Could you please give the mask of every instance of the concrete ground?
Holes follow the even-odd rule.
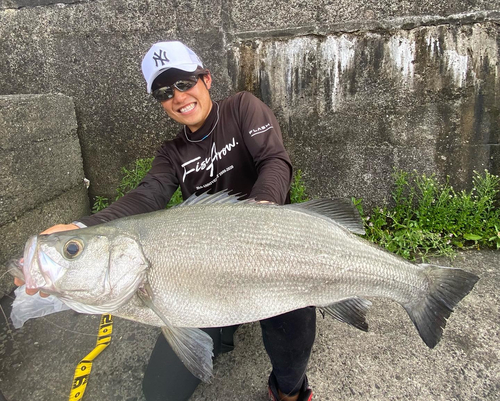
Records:
[[[432,351],[425,346],[403,308],[395,303],[383,300],[375,300],[368,316],[370,331],[365,333],[329,318],[323,319],[318,315],[317,336],[308,372],[309,381],[314,390],[314,400],[329,401],[360,400],[436,400],[459,401],[500,399],[500,291],[500,251],[477,251],[461,253],[451,264],[478,274],[480,279],[472,293],[461,302],[449,320],[440,344]],[[30,321],[20,330],[12,330],[2,317],[0,328],[0,388],[8,401],[51,401],[68,400],[74,370],[77,364],[95,345],[99,316],[81,315],[70,310]],[[141,391],[141,379],[159,329],[115,318],[112,341],[108,348],[95,359],[90,378],[83,400],[144,401]],[[214,363],[214,383],[200,385],[191,399],[195,401],[222,400],[266,400],[266,385],[270,367],[263,347],[258,324],[249,324],[240,328],[235,338],[236,346],[233,352],[219,356]],[[2,306],[7,315],[10,311],[11,298],[3,297]],[[439,260],[440,264],[451,265],[448,261]]]

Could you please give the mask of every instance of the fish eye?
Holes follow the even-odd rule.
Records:
[[[71,239],[73,240],[69,240],[64,246],[63,249],[65,258],[69,259],[73,259],[80,255],[84,248],[83,243],[75,239]]]

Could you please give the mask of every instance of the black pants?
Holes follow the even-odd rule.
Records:
[[[309,307],[260,321],[264,345],[273,366],[273,373],[277,379],[280,390],[287,394],[293,394],[298,391],[305,377],[305,372],[315,337],[316,325],[316,313],[314,307]],[[201,381],[192,375],[178,358],[162,334],[158,338],[150,358],[143,381],[143,391],[147,401],[187,401]],[[204,329],[214,340],[214,356],[232,349],[232,338],[238,326],[233,327]]]

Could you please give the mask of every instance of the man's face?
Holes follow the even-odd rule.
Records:
[[[174,120],[185,125],[193,132],[199,129],[203,124],[211,111],[212,103],[209,92],[211,85],[211,74],[200,76],[195,86],[184,92],[174,89],[174,97],[161,103],[167,114]]]

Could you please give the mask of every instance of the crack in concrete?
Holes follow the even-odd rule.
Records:
[[[67,5],[79,4],[83,4],[90,3],[92,0],[73,0],[75,1],[69,0],[56,0],[52,1],[47,1],[46,3],[42,3],[34,5],[29,5],[15,4],[16,2],[14,1],[10,2],[14,4],[12,4],[7,7],[0,8],[0,11],[4,10],[5,11],[11,11],[29,9],[38,8],[36,7],[52,6],[63,7]]]
[[[0,224],[0,228],[15,222],[20,219],[25,215],[35,210],[40,208],[49,203],[54,201],[63,195],[69,192],[77,190],[84,185],[83,180],[77,184],[65,189],[59,193],[50,198],[43,201],[28,209],[23,210],[21,214],[15,216],[10,220],[4,222]]]
[[[342,23],[324,24],[320,25],[314,24],[297,27],[265,30],[259,30],[232,32],[231,35],[238,39],[248,39],[257,38],[261,39],[280,37],[303,36],[309,35],[323,37],[332,34],[336,34],[360,32],[374,32],[398,30],[410,30],[421,27],[445,25],[471,25],[483,22],[491,22],[496,24],[500,24],[500,10],[492,10],[490,11],[483,11],[454,14],[447,16],[436,16],[432,15],[422,16],[401,17],[377,21],[373,20],[364,22],[357,21]]]
[[[9,152],[15,151],[21,148],[25,150],[26,144],[29,144],[52,143],[56,145],[67,140],[72,141],[78,139],[73,137],[69,137],[65,134],[60,135],[56,135],[48,137],[36,139],[32,139],[28,141],[23,142],[23,144],[16,144],[12,146],[5,146],[7,147],[0,146],[0,152]]]

